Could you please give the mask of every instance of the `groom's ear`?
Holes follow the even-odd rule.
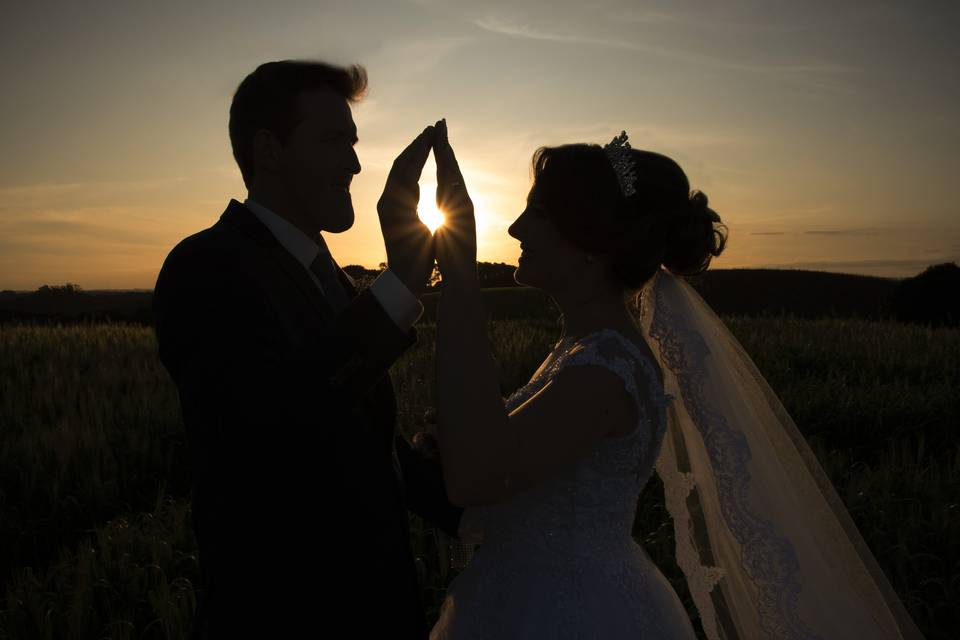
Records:
[[[252,148],[253,150],[253,164],[255,169],[259,167],[269,170],[275,171],[278,167],[281,148],[280,142],[276,135],[271,131],[267,129],[260,129],[254,135]]]

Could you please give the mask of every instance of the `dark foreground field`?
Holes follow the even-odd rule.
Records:
[[[176,394],[157,358],[153,332],[139,325],[0,326],[0,617],[0,638],[182,638],[194,609],[198,564],[190,526],[189,471]],[[800,319],[787,315],[755,318],[724,316],[806,436],[877,559],[927,638],[953,638],[960,630],[960,454],[957,435],[960,418],[960,330],[919,328],[861,319]],[[555,315],[527,301],[531,311],[502,314],[490,325],[505,393],[523,384],[560,334]],[[423,324],[419,343],[392,368],[400,406],[399,427],[407,436],[422,428],[433,405],[433,325]],[[656,477],[641,495],[635,532],[693,612],[682,576],[672,559],[673,533]],[[433,620],[453,572],[446,564],[446,539],[411,515],[411,528],[429,615]]]

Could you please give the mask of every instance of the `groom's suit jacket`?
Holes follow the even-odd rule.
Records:
[[[427,634],[414,560],[410,549],[407,507],[454,536],[462,510],[448,502],[439,465],[419,455],[395,429],[396,405],[388,368],[416,339],[415,330],[401,331],[369,289],[357,293],[339,272],[352,302],[337,315],[307,271],[245,206],[233,199],[217,223],[179,243],[166,258],[156,285],[153,304],[161,359],[177,385],[189,441],[193,475],[193,523],[199,546],[202,594],[194,624],[203,637],[334,637],[353,628],[362,637],[424,638]]]

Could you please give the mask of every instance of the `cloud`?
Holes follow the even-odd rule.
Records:
[[[170,243],[168,237],[156,237],[135,218],[125,217],[118,213],[110,223],[97,222],[65,216],[54,216],[37,219],[23,219],[1,224],[5,237],[17,244],[21,251],[29,247],[30,251],[41,250],[46,253],[74,255],[80,253],[88,253],[95,249],[115,251],[122,248],[123,252],[138,252],[137,247],[163,247]]]
[[[826,80],[831,80],[833,76],[851,74],[859,69],[847,65],[806,63],[802,64],[766,64],[746,63],[682,49],[610,38],[586,36],[573,33],[551,32],[532,27],[517,20],[510,20],[499,17],[486,17],[473,20],[473,24],[485,31],[511,37],[576,45],[598,46],[639,52],[676,59],[703,66],[763,75],[771,79],[787,79],[814,85],[824,88],[838,88]]]
[[[18,212],[28,208],[50,206],[55,203],[80,202],[86,203],[112,201],[117,198],[132,198],[137,202],[148,196],[160,197],[174,190],[181,190],[190,179],[178,176],[169,178],[142,180],[112,181],[92,181],[57,183],[40,183],[13,185],[0,187],[0,214],[10,212]]]
[[[3,270],[8,278],[16,273],[39,273],[55,263],[65,273],[83,271],[111,256],[117,259],[118,269],[125,260],[161,255],[189,230],[199,226],[197,210],[203,208],[198,202],[217,186],[208,186],[205,181],[223,172],[224,167],[213,167],[199,173],[195,179],[176,177],[156,179],[22,184],[0,188],[0,251],[7,260]],[[210,205],[212,211],[222,210],[224,199]]]
[[[819,269],[854,268],[924,268],[932,264],[926,259],[873,259],[869,260],[845,260],[805,261],[785,263],[757,265],[762,268],[796,268]]]
[[[379,65],[391,71],[391,80],[395,83],[398,76],[407,77],[423,75],[435,69],[443,59],[454,51],[475,41],[475,37],[460,35],[458,36],[441,36],[430,38],[391,40],[384,42],[383,46],[373,56],[373,62],[370,66]]]
[[[606,17],[617,22],[626,22],[645,25],[670,23],[677,21],[677,15],[635,7],[627,7],[618,9],[607,12]]]
[[[876,228],[854,228],[852,229],[820,230],[810,230],[804,231],[805,234],[814,235],[833,235],[854,236],[877,235],[888,232],[884,230]]]
[[[762,22],[726,19],[716,12],[705,12],[698,9],[694,10],[680,11],[673,7],[671,13],[636,7],[620,7],[609,10],[602,15],[615,24],[626,23],[645,26],[652,25],[659,27],[668,24],[678,24],[688,27],[698,27],[715,32],[720,31],[742,33],[784,33],[796,31],[797,27],[793,24],[775,24],[771,22]],[[729,12],[727,7],[721,11],[725,14]]]

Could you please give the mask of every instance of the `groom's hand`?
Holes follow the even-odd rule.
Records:
[[[435,132],[435,126],[428,126],[395,160],[388,176],[384,190],[377,207],[387,254],[388,267],[394,272],[413,294],[419,296],[424,292],[427,280],[432,271],[434,262],[433,239],[428,227],[418,218],[417,209],[420,194],[418,182],[433,143]]]
[[[439,446],[434,436],[430,433],[421,431],[414,434],[412,438],[412,449],[420,453],[426,458],[440,463],[440,457]]]

